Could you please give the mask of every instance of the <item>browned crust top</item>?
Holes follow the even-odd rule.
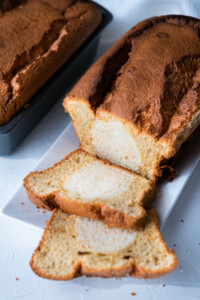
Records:
[[[177,131],[190,121],[200,108],[200,68],[200,20],[191,17],[175,15],[170,15],[166,16],[156,17],[141,22],[132,28],[107,51],[89,70],[72,90],[69,94],[69,98],[78,98],[86,99],[90,104],[94,111],[108,111],[134,124],[141,130],[157,138],[167,136],[174,131]]]
[[[101,21],[102,16],[97,7],[90,3],[79,0],[17,0],[15,1],[3,1],[0,6],[0,10],[1,14],[0,19],[0,125],[6,123],[31,97],[45,82],[78,48],[95,29]]]

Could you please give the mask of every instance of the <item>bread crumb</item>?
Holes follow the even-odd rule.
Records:
[[[175,247],[176,247],[176,244],[172,245]]]
[[[181,219],[181,222],[184,223],[184,221],[185,220]]]
[[[16,277],[16,281],[20,280],[18,279],[20,278]]]
[[[45,214],[45,212],[46,211],[42,210],[42,214]]]
[[[132,295],[130,296],[135,296],[137,294],[133,292],[129,293]]]
[[[167,284],[163,284],[163,287],[167,286],[165,285]]]
[[[24,204],[24,202],[19,203],[23,206]]]

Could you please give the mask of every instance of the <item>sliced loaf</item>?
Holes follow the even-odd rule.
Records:
[[[160,167],[164,161],[174,156],[183,143],[200,123],[200,19],[184,16],[170,15],[168,16],[154,17],[141,22],[132,28],[101,57],[86,73],[67,96],[64,101],[64,107],[71,117],[77,134],[81,142],[81,148],[90,153],[104,159],[108,159],[111,163],[119,165],[141,174],[151,179],[155,179],[162,174]]]
[[[54,166],[43,171],[30,173],[24,180],[24,185],[31,201],[38,207],[50,210],[54,208],[60,208],[65,212],[94,219],[102,220],[111,227],[133,228],[144,221],[146,214],[145,210],[142,206],[147,204],[155,195],[155,184],[149,180],[143,177],[117,166],[112,165],[108,162],[97,158],[81,150],[75,150]]]
[[[157,220],[153,209],[147,211],[147,220],[144,228],[141,227],[136,230],[128,230],[117,228],[109,228],[102,222],[67,214],[59,210],[55,209],[47,225],[40,243],[32,257],[31,266],[34,272],[38,275],[45,278],[57,280],[68,280],[82,275],[106,277],[123,276],[128,275],[140,278],[153,278],[162,276],[171,271],[177,266],[177,259],[172,250],[169,250],[163,240],[157,224]]]

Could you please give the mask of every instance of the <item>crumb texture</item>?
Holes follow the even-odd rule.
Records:
[[[107,200],[109,198],[113,198],[127,191],[131,186],[133,178],[132,174],[130,174],[125,171],[119,170],[121,169],[110,168],[106,165],[102,164],[98,161],[93,161],[95,162],[90,163],[83,167],[77,172],[68,177],[65,182],[63,188],[76,198],[80,197],[84,200],[90,200],[100,198],[103,200]]]
[[[131,228],[138,222],[143,220],[145,216],[145,212],[143,205],[150,201],[153,197],[155,193],[155,186],[150,180],[121,168],[110,164],[107,162],[96,158],[85,152],[80,150],[76,150],[70,154],[64,159],[52,167],[40,172],[31,173],[24,179],[24,184],[30,198],[38,207],[51,209],[55,207],[59,207],[66,212],[70,213],[74,213],[79,215],[102,220],[111,226]],[[48,199],[54,199],[55,206],[48,205]]]
[[[77,240],[87,251],[91,251],[103,253],[109,253],[114,251],[118,251],[127,247],[135,240],[136,232],[132,230],[127,231],[122,229],[116,228],[111,229],[106,227],[104,223],[89,219],[85,218],[77,218],[75,224],[75,228],[77,236]],[[119,238],[120,235],[120,240]]]
[[[32,258],[31,263],[32,269],[39,275],[50,279],[65,280],[73,278],[82,275],[89,275],[107,277],[130,275],[142,278],[149,278],[161,276],[173,270],[177,264],[177,260],[172,251],[167,248],[158,229],[156,221],[155,214],[153,210],[148,211],[148,216],[145,228],[141,228],[133,232],[119,229],[108,229],[105,224],[98,221],[92,221],[87,219],[66,214],[58,210],[55,210],[48,224],[41,241]]]

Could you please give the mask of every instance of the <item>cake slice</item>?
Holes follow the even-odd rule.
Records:
[[[77,134],[81,142],[81,148],[90,153],[104,159],[108,159],[111,163],[119,165],[141,174],[153,180],[161,175],[161,164],[175,155],[181,145],[197,127],[200,123],[200,20],[185,16],[170,15],[148,19],[136,25],[129,31],[96,62],[81,79],[67,96],[64,101],[64,107],[70,115]]]
[[[173,251],[168,249],[164,241],[158,228],[156,217],[153,209],[147,211],[147,220],[144,228],[139,228],[136,230],[128,230],[117,228],[109,228],[102,222],[72,215],[68,215],[60,210],[55,209],[49,221],[48,221],[40,243],[32,257],[30,264],[34,272],[38,275],[45,278],[57,280],[68,280],[82,275],[106,277],[119,277],[127,275],[140,278],[153,278],[162,276],[171,271],[177,266],[177,259]]]
[[[54,208],[60,208],[65,212],[95,219],[102,220],[111,227],[133,228],[144,221],[146,214],[145,210],[142,206],[147,204],[155,195],[155,184],[143,177],[117,166],[111,165],[109,162],[98,159],[87,153],[81,150],[75,150],[58,163],[51,167],[43,171],[30,173],[24,180],[24,185],[31,201],[38,207],[50,210]]]

